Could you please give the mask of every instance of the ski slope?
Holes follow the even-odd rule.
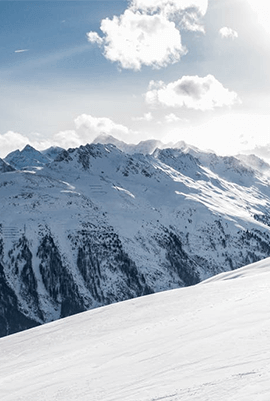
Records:
[[[163,400],[168,401],[270,401],[270,258],[234,271],[221,274],[195,286],[156,294],[104,307],[86,312],[0,339],[0,386],[1,400],[8,401],[151,401]]]

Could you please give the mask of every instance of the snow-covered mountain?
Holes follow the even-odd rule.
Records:
[[[167,146],[160,141],[155,139],[142,141],[137,144],[128,144],[122,141],[117,139],[110,135],[98,135],[93,142],[94,144],[98,144],[98,143],[106,145],[107,144],[112,144],[122,151],[129,154],[141,153],[145,155],[147,154],[151,154],[153,153],[155,149],[159,148],[161,149],[167,147]]]
[[[9,171],[14,171],[15,169],[2,159],[0,157],[0,173],[11,172]]]
[[[268,401],[270,397],[269,369],[270,365],[270,323],[269,316],[270,260],[268,259],[235,271],[219,275],[210,280],[191,287],[151,295],[100,308],[0,339],[0,378],[1,398],[6,401],[32,401],[41,400],[60,401],[91,400],[114,401],[155,401],[159,400],[174,401]]]
[[[26,145],[22,151],[18,150],[12,152],[6,156],[4,160],[12,166],[17,169],[23,169],[31,167],[40,167],[51,161],[51,159],[47,157],[40,152],[35,149],[31,146],[30,145]]]
[[[269,169],[254,168],[238,158],[221,157],[192,148],[178,149],[157,149],[151,154],[128,154],[111,144],[91,144],[74,149],[64,150],[53,161],[37,166],[33,157],[34,151],[30,149],[30,159],[25,161],[26,170],[22,170],[22,165],[18,164],[19,170],[0,173],[0,334],[4,335],[100,306],[152,293],[195,284],[218,273],[234,269],[270,256],[270,202]]]
[[[42,154],[46,156],[49,160],[49,161],[53,161],[64,149],[60,147],[56,146],[53,146],[45,150],[41,151]]]

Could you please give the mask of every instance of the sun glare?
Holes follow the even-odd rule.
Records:
[[[270,34],[270,26],[269,22],[270,8],[270,4],[269,0],[248,0],[249,3],[253,10],[256,12],[259,24]]]

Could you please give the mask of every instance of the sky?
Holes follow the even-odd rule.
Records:
[[[270,161],[270,117],[268,112],[270,103],[270,30],[267,18],[270,13],[270,3],[266,0],[176,0],[66,1],[0,1],[0,157],[4,157],[11,151],[22,148],[28,143],[40,150],[53,146],[76,147],[91,142],[100,134],[111,135],[128,143],[137,143],[142,140],[155,138],[167,143],[186,142],[203,150],[211,150],[219,154],[253,153]]]

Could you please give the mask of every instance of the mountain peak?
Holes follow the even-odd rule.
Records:
[[[52,146],[40,152],[42,153],[42,154],[52,161],[55,160],[55,159],[64,149],[60,147],[56,146]]]
[[[21,151],[17,150],[8,154],[5,158],[4,160],[10,164],[12,166],[17,169],[22,169],[32,167],[39,167],[43,166],[50,161],[47,157],[37,150],[30,145],[28,143]]]
[[[112,144],[122,151],[129,154],[141,153],[145,155],[147,154],[151,154],[158,148],[163,148],[166,146],[160,141],[155,139],[151,139],[143,140],[136,144],[133,144],[127,143],[121,140],[119,140],[110,135],[107,135],[103,134],[105,135],[100,135],[92,142],[95,144],[99,143],[102,144]]]
[[[27,144],[23,149],[21,152],[27,152],[32,151],[37,152],[37,150],[33,147],[31,145]]]

